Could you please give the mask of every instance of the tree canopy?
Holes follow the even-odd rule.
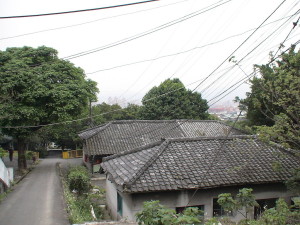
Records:
[[[75,119],[86,110],[89,102],[96,99],[96,94],[98,90],[94,81],[86,80],[84,72],[81,68],[75,67],[72,63],[58,58],[56,50],[43,46],[36,48],[27,47],[17,48],[9,48],[4,51],[0,51],[0,77],[1,81],[0,92],[0,125],[3,127],[14,127],[18,126],[21,128],[3,128],[2,132],[12,136],[18,140],[18,150],[24,149],[24,143],[27,137],[41,127],[22,128],[25,126],[37,126]],[[19,167],[26,168],[26,162],[19,162]],[[22,153],[18,160],[22,160]]]
[[[194,92],[185,88],[183,84],[179,79],[175,78],[176,79],[167,79],[157,87],[154,87],[143,97],[142,102],[143,105],[141,111],[141,115],[143,119],[155,120],[162,119],[208,119],[209,115],[207,112],[208,108],[207,101],[202,98],[200,93]]]
[[[300,51],[296,52],[293,47],[288,53],[282,55],[280,60],[275,63],[271,64],[256,66],[261,76],[257,77],[252,80],[251,92],[247,94],[247,98],[240,102],[247,108],[247,117],[249,120],[251,125],[257,126],[258,134],[266,140],[279,143],[286,147],[290,147],[300,149]]]

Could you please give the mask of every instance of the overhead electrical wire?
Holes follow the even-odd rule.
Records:
[[[229,58],[233,56],[233,54],[237,52],[237,50],[241,48],[253,35],[274,13],[283,5],[286,0],[283,0],[269,16],[253,31],[238,47],[223,61],[201,82],[193,89],[193,91],[197,90],[198,87],[210,77],[211,77],[211,75],[219,69]]]
[[[209,100],[208,102],[210,102],[215,99],[217,100],[210,105],[209,105],[210,107],[218,102],[225,97],[231,93],[243,84],[246,80],[250,80],[255,74],[255,72],[252,72],[252,73],[248,75],[248,78],[244,78],[238,81],[225,90],[221,93]],[[270,65],[272,63],[282,55],[291,49],[291,47],[289,47],[278,56],[273,58],[267,65]],[[299,45],[300,41],[299,39],[298,41],[291,45],[294,46]],[[227,91],[228,93],[220,98],[219,97]],[[216,99],[218,98],[220,99]],[[237,85],[239,86],[236,86]],[[232,89],[233,88],[235,89]],[[233,90],[230,90],[231,89]]]
[[[119,15],[102,18],[94,20],[76,24],[64,26],[53,28],[36,31],[31,32],[17,35],[0,38],[0,40],[4,40],[9,39],[21,37],[31,35],[47,32],[52,31],[63,29],[71,28],[73,27],[80,26],[93,23],[104,20],[121,17],[124,16],[131,15],[148,11],[166,7],[173,5],[175,5],[184,2],[189,1],[191,0],[183,0],[176,2],[172,3],[157,7],[149,8],[151,9],[146,9],[128,13],[121,14]]]
[[[233,38],[244,35],[245,34],[256,29],[257,28],[254,28],[247,30],[240,33],[229,36],[223,39],[206,44],[201,46],[197,46],[186,50],[170,54],[161,56],[154,58],[142,60],[115,66],[101,69],[92,72],[88,72],[85,74],[94,74],[100,72],[107,71],[124,67],[142,63],[159,60],[161,59],[187,53],[193,51],[206,47],[217,44],[221,43],[232,38]],[[271,22],[261,27],[261,28],[277,22],[290,17],[294,15],[295,14],[288,16]],[[297,12],[298,15],[300,12]]]
[[[272,35],[276,33],[279,29],[283,27],[283,25],[287,25],[287,21],[288,23],[291,18],[292,20],[292,17],[290,17],[290,18],[277,28],[268,36],[259,44],[249,52],[240,60],[237,63],[236,61],[236,65],[239,65],[242,60],[243,60],[252,52],[264,42]],[[283,42],[279,45],[277,52],[272,56],[275,57],[277,53],[285,42],[289,37],[292,32],[297,25],[299,21],[299,17],[298,20],[295,22],[293,22],[293,26],[289,33],[288,34],[285,38]],[[209,85],[205,88],[211,87],[216,81],[220,79],[223,75],[219,77]],[[296,10],[298,11],[294,14],[294,16],[298,14],[300,11],[300,10]],[[204,90],[200,93],[204,93],[206,91]],[[214,89],[218,89],[220,88],[216,88]]]
[[[139,34],[126,38],[110,44],[96,48],[81,52],[71,55],[61,58],[63,59],[67,59],[67,60],[76,58],[80,57],[107,49],[113,47],[132,41],[151,34],[179,23],[187,20],[212,10],[232,1],[234,0],[228,0],[224,2],[210,8],[206,10],[201,10],[191,13],[180,18],[169,22],[149,30]]]
[[[275,33],[282,27],[287,24],[287,22],[293,17],[290,17],[289,19],[282,24],[276,29],[265,38],[257,45],[242,58],[235,63],[235,65],[239,65],[242,61],[254,51],[266,41]],[[211,83],[202,90],[201,93],[202,94],[209,88],[213,85],[221,78],[227,74],[228,74],[229,71],[226,72],[220,76],[218,77]],[[297,12],[298,14],[300,10],[298,10]],[[296,15],[295,13],[294,15]]]
[[[147,1],[143,1],[130,3],[118,5],[109,6],[96,8],[86,9],[70,11],[59,12],[51,13],[36,14],[28,15],[9,16],[0,17],[0,19],[14,19],[23,18],[34,17],[49,16],[66,14],[77,13],[93,11],[108,9],[123,7],[128,6],[142,4],[152,2],[159,1],[161,0],[145,0]]]

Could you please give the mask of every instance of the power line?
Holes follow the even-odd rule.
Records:
[[[143,71],[134,82],[134,83],[129,86],[119,97],[123,96],[125,94],[136,85],[136,84],[147,72],[151,67],[154,61],[151,61],[151,62]],[[170,41],[174,35],[179,26],[176,26],[176,29],[174,30],[173,31],[169,37],[165,42],[163,46],[157,54],[157,56],[162,52]],[[212,4],[203,8],[202,9],[202,10],[206,9],[223,1],[224,0],[219,0],[219,1]],[[149,83],[145,86],[149,86],[162,72],[160,72],[151,80],[153,81],[147,82]],[[165,70],[167,66],[164,67],[163,71]],[[171,59],[174,60],[174,59],[175,58]]]
[[[279,44],[281,45],[279,47],[278,49],[274,55],[275,57],[276,55],[280,49],[284,46],[284,43],[288,38],[297,25],[299,21],[300,17],[299,16],[296,22],[293,22],[293,26],[290,31],[287,35],[283,42]],[[300,11],[299,9],[298,12]]]
[[[146,0],[148,1],[144,1],[138,2],[130,3],[118,5],[104,7],[87,9],[70,11],[58,12],[52,13],[36,14],[28,15],[10,16],[0,17],[0,19],[10,19],[23,18],[34,17],[49,16],[65,14],[75,13],[92,11],[108,9],[115,8],[123,7],[128,6],[134,5],[147,3],[157,1],[161,1],[159,0]]]
[[[173,5],[188,1],[191,1],[189,0],[184,0],[180,1],[157,7],[155,7],[148,9],[141,10],[129,13],[119,14],[121,15],[112,16],[94,20],[81,23],[77,24],[70,25],[59,27],[48,29],[36,31],[28,33],[21,34],[13,36],[11,36],[0,38],[0,40],[4,40],[9,39],[21,37],[25,36],[32,35],[45,32],[52,31],[69,28],[80,26],[96,22],[109,19],[135,14],[152,10],[170,6],[171,5]]]
[[[210,102],[215,99],[219,97],[223,94],[230,90],[231,88],[235,87],[234,89],[229,92],[225,95],[220,98],[211,104],[210,107],[218,102],[225,97],[231,93],[243,84],[246,80],[250,80],[255,74],[253,71],[252,73],[248,75],[248,78],[243,78],[237,82],[232,85],[224,91],[211,99],[207,102]],[[282,55],[292,48],[293,47],[290,47],[288,48],[278,56],[272,59],[267,65],[269,65],[277,59]],[[299,39],[298,41],[291,45],[294,46],[299,45],[300,41]],[[236,87],[234,86],[239,85]]]
[[[185,21],[194,17],[212,10],[232,1],[234,0],[228,0],[224,2],[205,10],[202,9],[184,16],[175,20],[169,22],[154,28],[145,32],[129,37],[113,43],[100,47],[92,49],[78,53],[64,57],[62,58],[65,59],[72,59],[84,56],[90,54],[107,49],[113,47],[132,41],[164,29],[177,24],[181,22]]]
[[[299,13],[300,11],[299,9],[295,14],[290,17],[276,29],[264,39],[250,51],[241,59],[237,62],[236,61],[235,65],[239,65],[243,60],[255,50],[262,44],[267,40],[282,27],[289,21],[292,17],[293,16]],[[220,76],[215,79],[210,85],[206,86],[204,90],[202,90],[202,94],[209,88],[213,85],[222,77],[226,75],[229,71],[226,72]]]
[[[233,52],[218,66],[201,82],[193,89],[193,91],[195,90],[204,82],[216,71],[233,55],[237,50],[241,48],[241,46],[245,44],[262,25],[282,6],[282,4],[287,0],[283,0],[276,8],[262,23],[247,37]]]

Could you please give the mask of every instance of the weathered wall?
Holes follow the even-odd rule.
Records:
[[[211,218],[213,215],[213,198],[217,198],[219,194],[224,193],[232,193],[233,195],[237,194],[239,189],[244,188],[241,186],[237,187],[229,187],[217,188],[202,190],[198,190],[189,203],[189,201],[195,191],[191,190],[160,192],[147,193],[129,194],[120,193],[123,198],[123,217],[128,219],[130,221],[135,220],[135,214],[142,210],[143,202],[153,200],[159,200],[161,204],[169,208],[175,209],[177,207],[185,207],[188,203],[190,207],[191,206],[200,205],[204,205],[205,218]],[[266,185],[253,185],[243,186],[249,188],[253,188],[253,193],[257,199],[280,198],[285,198],[285,200],[289,202],[292,195],[288,192],[283,184],[270,184]],[[107,186],[108,205],[110,206],[111,210],[116,216],[117,208],[117,194],[115,185],[108,181]],[[239,213],[234,213],[231,220],[238,221],[245,218]]]

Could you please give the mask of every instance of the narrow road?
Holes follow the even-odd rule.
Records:
[[[64,207],[64,202],[62,194],[62,190],[58,174],[56,168],[56,162],[78,164],[80,163],[80,159],[71,159],[65,160],[53,157],[42,160],[39,165],[20,182],[11,193],[9,193],[6,199],[0,203],[0,225],[69,225],[67,214]]]

